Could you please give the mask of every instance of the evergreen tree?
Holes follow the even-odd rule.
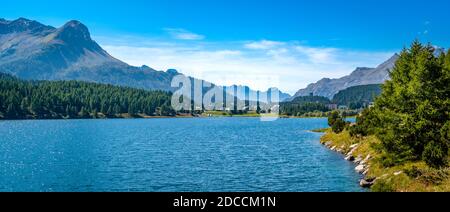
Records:
[[[84,118],[88,117],[89,115],[89,114],[85,108],[84,106],[82,107],[81,108],[81,109],[79,113],[79,117]]]
[[[7,109],[5,114],[7,115],[5,116],[11,119],[16,119],[17,117],[17,112],[14,104],[12,103],[8,105]]]
[[[434,48],[430,45],[425,46],[416,40],[410,48],[403,50],[394,68],[390,74],[391,79],[384,84],[381,96],[376,100],[376,104],[365,118],[366,127],[380,138],[386,164],[391,165],[410,160],[423,160],[433,167],[441,167],[447,163],[449,144],[447,136],[450,110],[450,93],[449,54],[437,56],[434,55]]]
[[[328,122],[329,126],[331,126],[333,132],[337,133],[341,133],[345,128],[348,123],[345,121],[338,111],[333,111],[328,118]]]

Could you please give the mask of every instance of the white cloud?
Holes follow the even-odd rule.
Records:
[[[205,36],[191,32],[187,30],[179,28],[165,28],[164,30],[170,34],[173,38],[181,40],[202,40],[206,37]]]
[[[313,63],[336,63],[336,58],[334,57],[338,54],[338,49],[332,48],[317,48],[302,46],[296,46],[295,49],[296,50],[302,54],[306,55]]]
[[[265,40],[261,40],[263,41],[258,41],[252,42],[245,44],[245,47],[249,49],[261,50],[270,49],[283,45],[285,44],[282,42],[273,41]]]
[[[368,67],[373,67],[383,62],[391,56],[396,51],[384,52],[359,51],[333,48],[325,48],[300,45],[296,42],[283,42],[263,40],[263,41],[210,42],[197,41],[188,43],[169,41],[138,39],[131,39],[139,44],[131,44],[124,42],[119,42],[120,39],[108,39],[102,38],[99,42],[113,56],[135,66],[147,65],[158,70],[166,70],[173,67],[184,74],[209,81],[221,85],[248,85],[254,89],[265,90],[271,87],[277,87],[281,90],[292,94],[304,87],[325,77],[336,78],[349,74],[357,67],[361,66]]]

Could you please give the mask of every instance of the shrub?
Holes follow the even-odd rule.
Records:
[[[432,141],[427,144],[424,150],[422,155],[423,159],[430,167],[439,168],[444,166],[447,164],[448,150],[447,144],[446,144],[442,142],[438,142]]]
[[[444,169],[439,169],[429,168],[421,169],[415,166],[412,167],[412,168],[405,170],[405,174],[410,177],[416,179],[425,184],[430,185],[438,185],[440,184],[447,179],[448,179],[449,175],[448,170]]]
[[[341,118],[341,117],[338,111],[333,111],[329,114],[328,119],[328,124],[330,127],[333,126],[336,121],[337,120]]]
[[[377,180],[375,184],[371,187],[371,190],[374,192],[395,192],[395,190],[392,184],[386,180]]]
[[[346,123],[345,121],[339,113],[338,111],[333,111],[328,118],[328,123],[334,133],[341,133],[348,125],[347,121]]]
[[[417,178],[423,175],[423,170],[419,169],[417,166],[413,166],[413,167],[404,170],[405,174],[410,177],[415,179],[416,178]]]
[[[350,136],[354,137],[365,136],[367,135],[366,130],[362,127],[360,126],[362,125],[360,125],[355,124],[357,125],[350,126],[349,129]]]
[[[402,157],[398,155],[385,152],[383,152],[380,157],[379,160],[380,160],[380,164],[384,167],[392,167],[402,163],[406,160],[402,158]]]
[[[417,179],[423,183],[430,185],[438,185],[445,181],[447,178],[448,180],[448,172],[444,169],[427,169],[429,170],[424,170],[423,172]]]
[[[374,111],[368,108],[364,110],[363,110],[361,114],[356,117],[356,121],[355,125],[351,126],[349,130],[350,135],[353,137],[358,137],[370,135],[374,133],[372,130],[374,124],[372,122],[376,120],[376,118],[374,115]]]
[[[341,133],[345,128],[347,124],[348,123],[343,120],[344,119],[339,119],[337,120],[336,120],[332,126],[332,129],[334,133]]]
[[[442,141],[446,144],[448,145],[446,146],[450,146],[450,121],[447,121],[445,125],[441,128],[441,133],[440,131]]]

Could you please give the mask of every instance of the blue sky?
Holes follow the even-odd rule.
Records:
[[[22,17],[33,19],[57,27],[72,19],[80,20],[88,26],[94,38],[114,56],[133,65],[146,65],[159,69],[176,68],[186,74],[205,78],[219,84],[248,84],[259,89],[270,86],[277,86],[291,93],[323,77],[339,77],[349,73],[358,66],[375,66],[417,38],[424,42],[432,42],[435,46],[450,47],[450,14],[447,10],[450,6],[450,2],[446,0],[410,1],[389,1],[385,0],[347,1],[318,0],[312,1],[290,0],[160,0],[58,1],[45,0],[37,1],[16,0],[2,2],[0,9],[0,16],[7,19]],[[266,76],[275,80],[273,85],[256,79],[255,75]],[[223,77],[223,72],[227,72],[229,77]]]

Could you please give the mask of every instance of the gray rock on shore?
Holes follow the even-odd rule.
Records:
[[[355,160],[354,156],[350,155],[348,155],[345,159],[345,160],[350,161],[354,161]]]
[[[362,179],[360,182],[360,186],[364,188],[369,188],[374,185],[374,184],[376,180],[377,179]]]
[[[359,165],[362,161],[363,160],[361,156],[359,156],[355,158],[354,163]]]
[[[355,171],[361,174],[366,170],[364,165],[358,165],[355,169]]]

